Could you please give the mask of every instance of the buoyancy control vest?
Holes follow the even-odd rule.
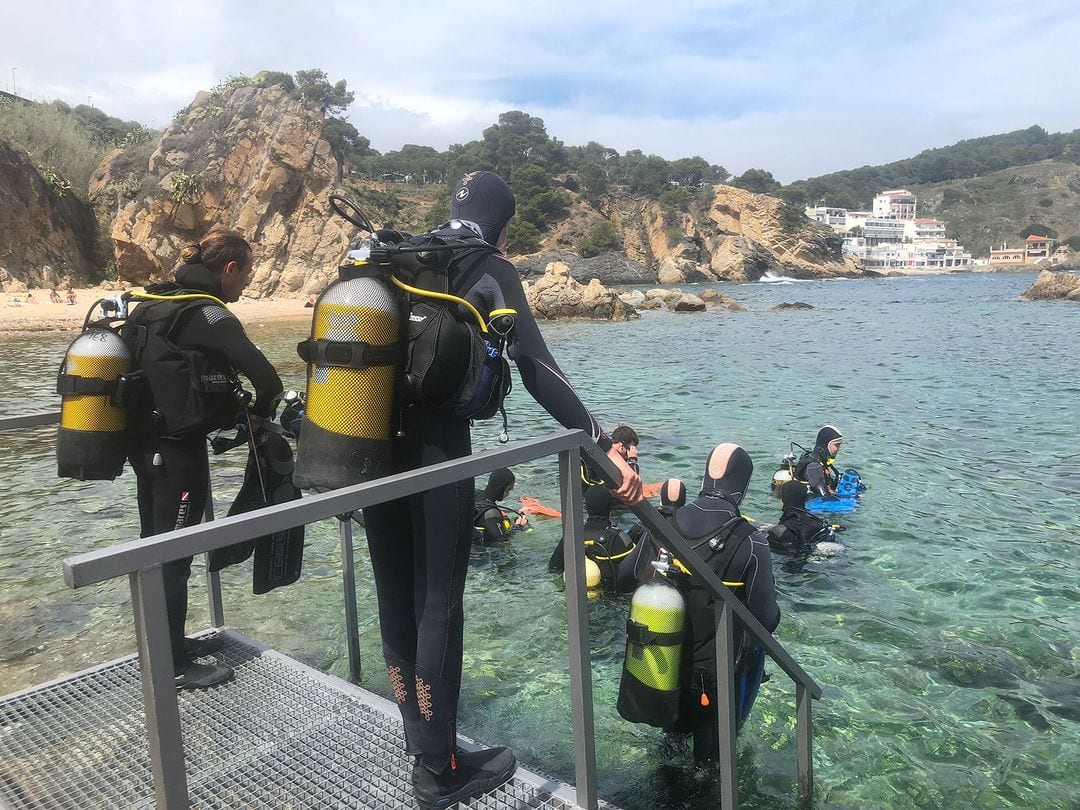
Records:
[[[784,510],[778,523],[770,528],[767,533],[771,548],[778,550],[791,550],[811,547],[814,543],[834,539],[834,533],[830,524],[803,508],[789,507]]]
[[[816,449],[804,452],[797,462],[793,472],[795,480],[808,482],[807,468],[811,463],[816,462],[821,465],[826,485],[831,490],[835,490],[839,480],[839,473],[829,461],[828,456]]]
[[[205,307],[225,307],[224,302],[209,293],[186,289],[175,283],[147,286],[147,292],[155,298],[141,300],[138,294],[132,296],[138,303],[130,312],[120,331],[137,367],[144,374],[148,396],[133,404],[133,429],[156,432],[162,438],[183,439],[204,436],[212,430],[233,427],[242,406],[239,380],[235,371],[222,359],[200,350],[185,348],[177,343],[178,332],[185,326],[189,312]]]
[[[372,236],[355,241],[339,269],[339,277],[315,302],[311,338],[298,345],[298,353],[308,364],[307,411],[298,446],[295,480],[300,488],[332,489],[380,477],[392,470],[392,438],[403,430],[405,410],[448,412],[461,419],[484,419],[500,411],[511,380],[502,348],[517,315],[511,310],[490,312],[486,321],[470,303],[449,293],[448,275],[460,269],[459,259],[471,253],[477,255],[476,265],[497,249],[479,239],[450,239],[435,233],[419,237],[375,228],[354,202],[338,195],[330,196],[333,211]]]

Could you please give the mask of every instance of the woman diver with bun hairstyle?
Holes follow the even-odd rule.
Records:
[[[416,757],[413,774],[414,795],[423,808],[442,808],[493,790],[512,777],[517,764],[512,750],[502,747],[467,752],[457,749],[456,726],[463,656],[463,595],[471,544],[474,509],[474,480],[468,479],[363,510],[377,592],[384,655],[393,692],[404,720],[407,754]],[[525,387],[536,401],[564,427],[584,429],[608,454],[623,473],[623,483],[614,495],[630,504],[641,500],[641,480],[585,407],[551,355],[530,310],[517,270],[501,254],[465,251],[447,269],[449,291],[484,312],[512,308],[517,314],[509,349]],[[460,179],[452,194],[450,222],[437,233],[464,236],[480,235],[490,244],[504,249],[516,202],[505,180],[493,172],[473,172]],[[445,412],[425,412],[409,408],[403,417],[403,436],[394,439],[393,466],[398,473],[471,454],[470,423]]]
[[[175,272],[175,282],[147,286],[154,299],[137,304],[123,327],[124,338],[148,384],[149,394],[129,412],[130,436],[129,458],[137,478],[137,495],[142,538],[197,524],[203,516],[209,489],[207,434],[212,430],[234,426],[242,407],[237,372],[248,379],[256,391],[252,412],[268,418],[283,384],[274,368],[245,333],[238,319],[224,305],[238,300],[251,278],[254,257],[247,241],[235,230],[213,229],[197,243],[182,248],[183,263]],[[176,683],[179,688],[204,688],[226,681],[234,675],[230,667],[201,664],[192,660],[220,650],[222,641],[186,639],[184,633],[187,611],[187,582],[190,576],[192,556],[162,565]]]

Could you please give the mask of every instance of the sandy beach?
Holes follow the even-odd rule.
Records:
[[[33,289],[29,291],[33,300],[27,304],[28,293],[4,293],[0,299],[0,333],[54,332],[76,331],[80,329],[91,305],[96,300],[117,295],[119,291],[96,287],[75,289],[76,304],[50,303],[48,289]],[[301,322],[310,320],[312,310],[304,307],[306,297],[296,298],[253,299],[243,298],[238,302],[229,305],[229,309],[245,324],[294,321]]]

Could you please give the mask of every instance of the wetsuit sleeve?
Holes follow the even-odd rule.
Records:
[[[516,325],[509,353],[515,362],[523,384],[533,398],[563,427],[583,429],[606,452],[611,446],[611,440],[602,430],[599,424],[582,402],[549,351],[527,301],[519,275],[513,265],[501,258],[490,258],[484,272],[496,282],[502,301],[499,306],[512,308],[517,311]]]
[[[179,341],[183,345],[223,359],[234,369],[248,379],[255,390],[256,399],[252,409],[256,415],[270,417],[273,399],[283,390],[282,382],[274,367],[248,337],[238,319],[225,308],[211,304],[195,311],[179,335]]]
[[[806,473],[809,486],[811,491],[822,497],[827,496],[830,491],[826,481],[823,467],[819,461],[810,461],[806,468]]]

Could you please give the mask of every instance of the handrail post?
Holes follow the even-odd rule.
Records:
[[[162,567],[159,562],[130,574],[130,581],[140,662],[143,699],[156,805],[160,810],[176,810],[189,807],[183,744],[175,682]]]
[[[588,607],[584,566],[582,499],[580,484],[580,450],[574,448],[559,453],[558,461],[561,498],[566,605],[573,733],[574,734],[576,803],[579,808],[594,810],[598,807],[591,665],[588,631]]]
[[[348,516],[338,516],[339,525],[343,586],[343,593],[346,623],[346,630],[351,683],[357,684],[361,682],[362,666],[359,639],[358,617],[354,563],[354,552],[352,526],[352,517],[351,512]]]
[[[807,801],[812,797],[813,793],[812,732],[812,719],[811,715],[812,697],[807,687],[802,682],[796,682],[797,763],[799,794],[800,800]]]
[[[715,649],[717,668],[717,701],[721,810],[737,810],[738,798],[736,735],[737,736],[734,666],[734,636],[732,611],[721,599],[714,602],[714,616],[716,624]]]
[[[209,571],[210,552],[204,555],[205,562],[207,567],[206,578],[209,614],[212,626],[221,629],[224,625],[223,603],[219,571]],[[204,522],[212,522],[215,518],[215,514],[212,484],[208,483],[207,497],[204,515]]]

